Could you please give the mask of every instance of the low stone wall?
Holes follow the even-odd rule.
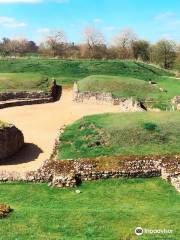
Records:
[[[0,130],[0,160],[2,160],[11,156],[19,150],[24,144],[24,138],[22,132],[13,125],[10,125],[1,129]]]
[[[89,181],[101,179],[116,178],[120,178],[124,177],[129,178],[139,178],[161,177],[172,183],[179,192],[180,190],[180,156],[143,156],[125,157],[119,156],[121,157],[102,157],[90,159],[64,160],[51,160],[45,161],[42,167],[36,171],[29,172],[25,173],[5,173],[7,172],[0,173],[0,181],[16,181],[39,182],[46,182],[50,186],[62,188],[67,187],[74,187],[79,185],[83,181]]]
[[[82,103],[87,104],[85,103],[96,104],[111,105],[115,105],[119,106],[120,110],[120,111],[129,112],[129,111],[134,112],[141,111],[145,111],[146,109],[141,102],[139,102],[132,99],[134,98],[125,99],[127,98],[114,98],[112,94],[110,93],[91,92],[81,92],[79,91],[77,83],[74,83],[73,94],[73,101],[77,103]]]
[[[56,81],[53,81],[49,91],[47,92],[40,91],[36,92],[30,92],[26,91],[18,92],[8,92],[0,93],[0,109],[10,107],[28,105],[38,104],[49,103],[57,100],[60,98],[62,90],[61,86],[56,85]]]
[[[142,177],[140,178],[161,177],[168,181],[180,192],[180,155],[168,156],[134,156],[104,157],[92,158],[88,159],[66,160],[57,160],[58,151],[60,144],[59,137],[63,132],[66,126],[62,126],[58,132],[58,135],[55,141],[54,147],[51,155],[49,160],[45,161],[41,167],[37,171],[25,172],[0,172],[0,181],[5,182],[14,181],[37,182],[42,182],[46,183],[50,186],[62,188],[69,187],[75,187],[79,185],[83,181],[89,181],[101,179],[116,178],[120,178],[124,177],[129,178],[135,178]]]
[[[26,105],[41,104],[53,102],[53,98],[51,96],[50,98],[46,98],[32,99],[23,100],[9,101],[0,102],[0,109],[7,108],[7,107],[22,106]]]
[[[8,92],[0,93],[0,101],[14,100],[29,99],[48,98],[53,97],[51,96],[51,92],[42,92],[44,91],[32,92],[23,91],[21,92]]]

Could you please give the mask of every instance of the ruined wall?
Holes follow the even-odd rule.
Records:
[[[31,99],[46,98],[50,98],[51,96],[51,92],[42,92],[44,91],[32,92],[23,91],[21,92],[8,92],[0,93],[0,101],[14,100],[27,99]]]
[[[37,104],[49,103],[55,101],[59,99],[61,94],[62,88],[56,84],[56,81],[53,81],[49,91],[47,92],[40,91],[36,92],[20,91],[22,92],[6,92],[0,93],[0,109],[9,107],[18,106],[28,105]]]
[[[25,173],[8,173],[4,172],[0,173],[0,181],[17,181],[40,182],[46,182],[50,186],[62,188],[67,187],[75,187],[79,185],[82,181],[89,181],[101,179],[116,178],[120,178],[124,177],[129,178],[139,178],[161,177],[166,180],[170,182],[180,192],[180,156],[145,156],[123,157],[103,157],[91,159],[64,160],[49,160],[45,161],[42,167],[36,171],[29,172]]]
[[[24,144],[24,138],[22,132],[13,125],[8,126],[3,128],[0,128],[0,160],[4,160],[6,158],[11,156],[19,150]]]
[[[78,90],[78,86],[77,83],[74,83],[73,94],[73,101],[77,103],[82,103],[87,104],[85,103],[96,104],[111,105],[115,105],[119,106],[121,112],[132,112],[143,111],[147,110],[143,107],[143,104],[137,101],[133,100],[133,98],[125,99],[127,98],[114,98],[112,94],[110,93],[91,92],[81,92]]]
[[[157,177],[161,177],[172,184],[179,192],[180,190],[180,155],[164,156],[129,156],[101,157],[85,159],[67,160],[57,160],[58,149],[60,145],[59,137],[63,132],[66,126],[62,126],[58,132],[58,136],[55,140],[54,147],[51,155],[49,160],[45,161],[41,167],[37,171],[25,172],[0,172],[0,181],[6,182],[7,181],[14,181],[37,182],[46,182],[50,186],[62,188],[67,187],[75,187],[79,185],[82,181],[89,181],[101,179],[116,178],[120,178],[124,177],[129,178],[137,178],[139,177],[144,178]]]

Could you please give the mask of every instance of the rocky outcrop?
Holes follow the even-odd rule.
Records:
[[[115,98],[111,93],[89,92],[81,92],[78,90],[78,86],[77,83],[74,83],[73,94],[73,101],[77,103],[82,103],[101,104],[112,105],[116,105],[120,107],[120,111],[125,112],[135,112],[139,111],[141,112],[146,110],[146,109],[143,105],[143,103],[133,100],[133,98],[127,98],[129,99],[123,98]]]
[[[2,160],[11,156],[19,150],[21,149],[21,148],[24,144],[24,138],[22,132],[13,125],[8,125],[8,126],[1,128],[0,129],[0,160]]]

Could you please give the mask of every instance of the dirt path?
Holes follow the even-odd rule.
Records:
[[[23,133],[25,138],[26,146],[18,153],[6,162],[0,165],[0,171],[15,171],[22,172],[31,170],[35,170],[40,167],[40,166],[44,160],[48,159],[52,151],[53,145],[59,128],[65,124],[69,124],[82,117],[86,115],[90,115],[99,113],[112,112],[118,112],[118,106],[100,105],[80,104],[76,104],[72,102],[72,90],[68,89],[64,89],[60,101],[53,103],[37,105],[17,107],[9,108],[0,110],[0,120],[15,124]]]

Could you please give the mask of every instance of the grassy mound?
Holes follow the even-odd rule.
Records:
[[[101,156],[136,155],[159,155],[180,153],[180,112],[165,112],[157,113],[149,112],[147,113],[129,113],[107,114],[97,115],[85,117],[66,128],[64,134],[60,137],[61,143],[59,150],[59,159],[83,158]]]
[[[112,75],[117,76],[121,75],[126,76],[133,77],[145,80],[154,79],[161,76],[168,76],[173,75],[170,73],[162,69],[146,64],[129,61],[91,61],[79,60],[75,61],[67,60],[43,59],[18,59],[16,60],[0,60],[0,73],[12,73],[16,76],[17,73],[27,73],[27,79],[29,74],[29,80],[32,74],[39,74],[40,76],[55,77],[59,84],[68,85],[72,84],[76,80],[78,80],[91,75]]]
[[[43,90],[41,91],[46,91],[49,89],[51,80],[50,80],[46,77],[41,76],[40,74],[28,73],[15,73],[17,74],[9,73],[0,73],[0,92],[9,91],[38,91]]]
[[[146,81],[128,77],[116,76],[97,75],[93,75],[86,78],[78,82],[79,90],[82,92],[88,91],[93,92],[110,92],[112,93],[114,97],[126,97],[124,98],[131,97],[135,97],[139,99],[145,99],[147,95],[150,97],[155,96],[153,95],[158,95],[160,91],[159,91],[158,87],[151,85]]]
[[[76,194],[74,189],[68,189],[64,190],[56,189],[52,189],[45,185],[41,184],[0,184],[0,196],[1,202],[6,202],[11,205],[14,211],[8,218],[1,220],[0,239],[19,239],[23,240],[30,239],[48,240],[53,239],[71,240],[86,239],[106,239],[110,240],[119,239],[129,239],[134,240],[138,237],[134,234],[134,230],[138,225],[144,228],[157,229],[172,229],[173,233],[169,237],[177,240],[180,233],[178,221],[179,217],[180,207],[179,201],[180,197],[173,187],[167,183],[159,179],[154,179],[104,180],[88,183],[84,183],[80,188],[82,194]],[[165,237],[165,235],[144,235],[142,239],[152,239]]]
[[[94,75],[83,79],[78,82],[79,90],[82,92],[88,91],[95,92],[111,92],[115,98],[116,97],[123,98],[121,97],[127,98],[132,97],[144,101],[152,101],[150,100],[156,101],[159,103],[164,103],[168,104],[168,100],[169,101],[175,96],[179,94],[180,90],[180,80],[172,78],[164,77],[156,77],[156,85],[150,85],[147,81],[134,78],[121,76]],[[167,92],[160,92],[160,88],[167,90]]]

